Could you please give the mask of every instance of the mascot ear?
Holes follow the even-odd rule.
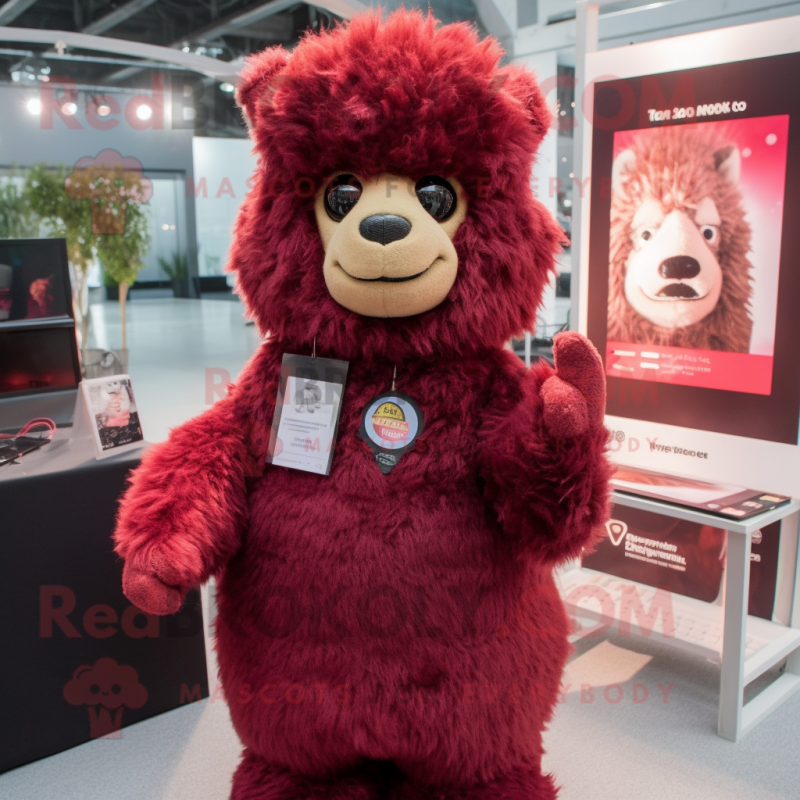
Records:
[[[741,171],[741,158],[739,149],[734,145],[730,145],[714,152],[715,170],[725,179],[734,183],[738,183]]]
[[[618,156],[613,160],[611,181],[612,187],[612,191],[619,191],[624,177],[633,167],[636,161],[635,152],[631,149],[626,149],[618,154]]]
[[[289,53],[280,46],[275,46],[267,49],[246,59],[246,66],[240,75],[236,95],[236,99],[239,106],[244,109],[248,120],[251,126],[255,125],[259,105],[264,102],[269,103],[276,87],[276,79],[288,62]]]
[[[542,93],[535,77],[529,70],[517,65],[509,65],[498,70],[495,79],[495,83],[501,93],[523,112],[535,130],[537,147],[547,133],[552,121],[552,114]]]

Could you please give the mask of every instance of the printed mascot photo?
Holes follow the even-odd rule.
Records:
[[[322,393],[318,385],[313,381],[306,381],[302,387],[297,389],[295,397],[296,411],[312,413],[317,409],[321,408],[322,404]]]
[[[634,146],[619,153],[613,162],[609,289],[608,338],[614,341],[749,353],[752,328],[750,308],[752,267],[747,257],[751,246],[751,228],[746,220],[739,186],[740,152],[717,133],[704,132],[702,124],[643,132]]]
[[[570,626],[553,578],[553,566],[577,556],[601,534],[608,510],[604,375],[596,350],[578,333],[566,332],[554,344],[555,368],[543,361],[528,369],[505,343],[531,327],[564,235],[528,185],[535,153],[552,120],[534,77],[519,65],[500,66],[503,50],[466,24],[440,26],[432,16],[400,9],[383,20],[379,12],[366,13],[328,32],[307,35],[291,53],[275,47],[249,59],[237,89],[258,158],[253,184],[236,222],[229,267],[264,340],[225,398],[147,450],[121,503],[115,536],[127,598],[156,615],[177,612],[189,588],[217,577],[216,655],[231,719],[245,749],[232,781],[231,798],[271,800],[552,800],[556,781],[542,770],[542,732],[552,716],[566,659]],[[328,476],[265,464],[283,354],[349,361],[332,467]],[[358,430],[371,402],[395,386],[425,417],[416,442],[386,474]]]

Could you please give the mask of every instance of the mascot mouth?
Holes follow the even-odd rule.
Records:
[[[345,269],[340,262],[338,266],[350,277],[356,280],[364,282],[376,282],[399,283],[415,280],[428,272],[437,262],[441,260],[441,257],[437,257],[428,267],[417,273],[411,275],[395,277],[383,276],[375,278],[365,278],[354,275]]]
[[[349,275],[359,281],[370,282],[386,282],[395,283],[404,282],[416,279],[427,272],[428,268],[416,274],[407,276],[396,277],[363,278],[352,275]]]
[[[699,300],[703,297],[692,287],[684,283],[670,283],[661,289],[657,295],[652,295],[648,292],[642,290],[649,299],[657,301]]]

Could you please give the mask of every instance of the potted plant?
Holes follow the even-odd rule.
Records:
[[[152,195],[152,182],[144,176],[142,164],[133,156],[124,157],[118,151],[106,148],[95,156],[79,159],[74,168],[63,181],[64,193],[74,200],[88,200],[91,212],[93,232],[97,234],[116,234],[123,235],[126,231],[126,215],[128,210],[148,201]]]
[[[88,274],[95,257],[97,237],[93,230],[92,213],[88,204],[74,199],[67,195],[64,188],[65,181],[70,173],[70,168],[60,164],[52,167],[42,163],[35,166],[28,172],[22,195],[30,211],[37,217],[48,234],[66,239],[73,288],[73,302],[79,339],[82,344],[87,343],[90,319],[88,303]]]
[[[143,174],[142,165],[134,158],[121,156],[117,151],[106,149],[93,158],[81,158],[72,169],[62,164],[54,166],[39,164],[31,169],[25,182],[24,195],[31,211],[38,216],[49,233],[66,238],[73,283],[74,305],[80,340],[86,343],[89,323],[87,281],[89,269],[95,257],[100,259],[108,289],[117,284],[122,328],[122,350],[127,350],[125,303],[129,286],[134,282],[150,245],[149,224],[143,207],[152,195],[152,184]]]
[[[24,185],[17,174],[12,173],[3,177],[0,187],[0,239],[15,238],[27,238],[34,237],[38,234],[40,225],[38,217],[32,208],[24,189]]]
[[[126,301],[129,288],[135,281],[139,271],[143,266],[143,260],[149,249],[151,240],[147,216],[141,205],[131,204],[126,211],[125,233],[112,233],[98,235],[97,251],[104,273],[118,285],[122,339],[122,350],[127,351],[126,320]]]
[[[187,256],[175,251],[169,260],[159,257],[158,262],[161,268],[167,276],[171,279],[174,297],[188,297],[188,261]]]

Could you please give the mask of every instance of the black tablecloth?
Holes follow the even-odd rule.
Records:
[[[0,715],[0,772],[101,736],[124,736],[124,726],[208,695],[202,613],[198,590],[192,591],[180,613],[165,618],[147,617],[131,605],[121,592],[121,563],[113,552],[111,537],[119,497],[128,473],[139,462],[140,450],[95,462],[90,439],[70,442],[61,430],[51,444],[22,458],[23,464],[0,467],[0,669],[2,708]]]

